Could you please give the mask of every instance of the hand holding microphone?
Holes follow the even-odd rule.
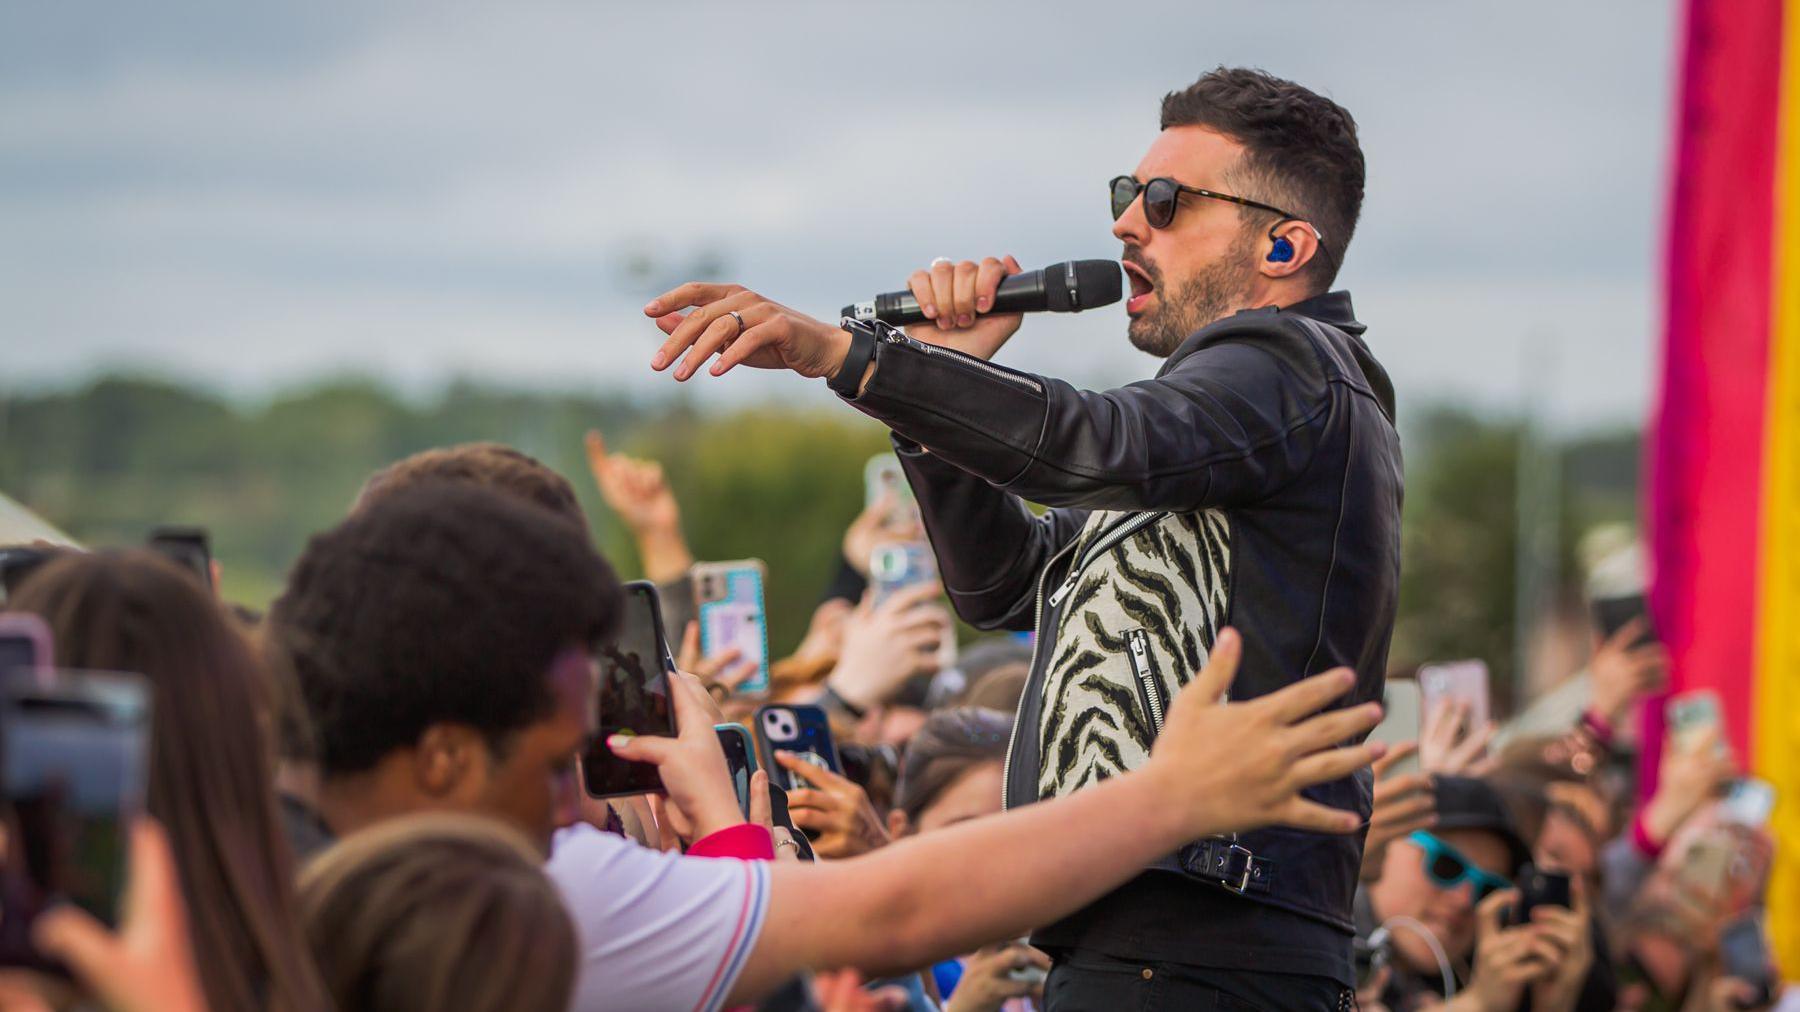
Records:
[[[1011,257],[958,264],[942,261],[912,276],[910,291],[883,294],[845,309],[844,315],[908,325],[911,338],[949,347],[987,359],[1018,329],[1021,311],[1072,312],[1117,302],[1121,293],[1120,266],[1112,260],[1069,261],[1026,274]],[[850,332],[782,305],[738,285],[689,282],[651,300],[643,310],[668,337],[653,357],[652,368],[661,371],[674,367],[677,381],[685,381],[716,355],[710,371],[715,377],[742,363],[757,368],[788,369],[808,377],[835,378],[852,345]],[[937,327],[919,321],[936,317]]]
[[[1004,278],[1021,273],[1023,269],[1010,254],[1002,260],[989,256],[978,263],[973,261],[953,262],[946,258],[938,258],[926,269],[914,271],[907,283],[927,322],[909,325],[905,331],[916,340],[947,346],[988,360],[1020,329],[1023,313],[988,313],[993,307],[997,289]]]

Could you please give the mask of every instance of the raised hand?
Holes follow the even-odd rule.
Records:
[[[1464,701],[1452,698],[1441,699],[1426,717],[1421,733],[1419,751],[1422,767],[1429,772],[1455,776],[1479,777],[1490,771],[1496,763],[1486,754],[1486,747],[1498,729],[1491,721],[1480,727],[1466,727],[1470,714],[1468,704]]]
[[[718,711],[697,678],[680,671],[669,675],[678,731],[677,737],[612,735],[605,745],[620,758],[656,765],[667,794],[667,805],[653,798],[654,805],[671,809],[685,834],[694,840],[743,822],[723,751],[713,728]]]
[[[808,788],[796,788],[786,792],[790,817],[795,827],[812,830],[819,834],[812,846],[820,858],[837,859],[852,857],[886,845],[890,840],[883,821],[865,792],[858,784],[832,771],[813,764],[789,752],[781,751],[774,754],[775,762],[812,785]]]
[[[1317,675],[1252,700],[1228,704],[1219,702],[1235,678],[1242,652],[1241,638],[1233,629],[1222,631],[1204,669],[1176,695],[1143,773],[1162,779],[1160,793],[1185,821],[1184,832],[1193,838],[1278,824],[1322,832],[1349,833],[1361,824],[1357,814],[1308,801],[1298,793],[1305,787],[1347,776],[1385,753],[1383,744],[1370,742],[1351,747],[1335,747],[1371,730],[1380,720],[1381,706],[1374,703],[1320,713],[1355,685],[1355,674],[1345,667]]]
[[[1660,845],[1668,842],[1682,825],[1719,792],[1736,771],[1735,763],[1728,749],[1723,746],[1717,726],[1700,732],[1686,748],[1676,744],[1674,736],[1667,737],[1660,762],[1657,786],[1643,813],[1643,828],[1652,841]]]
[[[659,372],[675,365],[675,378],[682,382],[692,377],[711,357],[718,356],[709,371],[717,377],[740,364],[769,369],[788,369],[807,377],[833,377],[848,352],[851,337],[846,331],[789,308],[738,285],[689,282],[658,297],[645,306],[644,311],[668,337],[652,358],[652,367]]]
[[[167,834],[155,821],[145,817],[132,826],[129,877],[122,928],[115,934],[79,908],[67,904],[42,914],[34,928],[34,940],[40,951],[65,963],[109,1008],[121,1012],[204,1012],[206,1003],[192,952],[183,897]]]
[[[1533,987],[1532,1009],[1547,1012],[1573,1012],[1595,958],[1585,882],[1579,875],[1571,878],[1572,909],[1542,905],[1533,909],[1531,925],[1558,955],[1551,972]]]
[[[914,271],[907,282],[924,315],[933,322],[906,327],[908,335],[918,340],[949,347],[989,360],[1021,326],[1022,313],[988,315],[998,286],[1005,277],[1022,272],[1016,260],[1010,254],[1003,259],[988,257],[979,262],[939,259],[925,269]]]
[[[1501,890],[1487,897],[1476,910],[1478,929],[1473,973],[1466,989],[1459,993],[1452,1008],[1484,1012],[1511,1012],[1518,1007],[1525,990],[1553,973],[1557,960],[1557,951],[1551,942],[1542,938],[1534,924],[1505,928],[1502,921],[1505,910],[1520,899],[1518,890]]]
[[[1601,644],[1589,664],[1592,686],[1592,704],[1602,717],[1615,726],[1629,714],[1631,708],[1639,699],[1662,688],[1667,679],[1668,657],[1666,649],[1657,642],[1638,643],[1650,629],[1648,618],[1639,615],[1627,623]]]
[[[885,703],[912,677],[936,670],[941,642],[953,632],[947,610],[933,604],[943,591],[935,581],[901,589],[876,606],[870,594],[845,624],[838,663],[827,683],[840,697],[854,705],[865,708]]]
[[[1372,766],[1375,778],[1371,820],[1364,848],[1361,878],[1366,884],[1378,880],[1388,847],[1392,842],[1418,830],[1430,829],[1436,822],[1435,796],[1430,774],[1421,772],[1395,776],[1387,775],[1392,766],[1418,750],[1418,742],[1408,742],[1395,746]]]

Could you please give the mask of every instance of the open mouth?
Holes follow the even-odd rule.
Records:
[[[1155,290],[1155,285],[1146,271],[1135,263],[1124,261],[1123,266],[1131,288],[1131,294],[1125,306],[1128,315],[1135,315],[1141,311]]]

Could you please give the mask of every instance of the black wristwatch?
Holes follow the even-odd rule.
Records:
[[[853,704],[827,683],[819,700],[824,706],[840,710],[855,720],[862,720],[866,715],[866,709]]]
[[[835,393],[847,399],[854,399],[860,391],[862,376],[875,355],[880,339],[880,334],[874,326],[867,322],[844,317],[839,326],[851,334],[851,344],[846,356],[836,376],[828,380],[828,386]]]

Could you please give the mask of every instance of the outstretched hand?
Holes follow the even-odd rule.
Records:
[[[1381,706],[1376,703],[1319,712],[1355,686],[1354,672],[1341,668],[1314,676],[1258,698],[1239,703],[1220,703],[1237,674],[1243,643],[1234,629],[1222,631],[1203,670],[1176,695],[1145,771],[1156,770],[1165,778],[1163,792],[1186,821],[1184,832],[1191,838],[1278,824],[1322,832],[1349,833],[1361,824],[1357,814],[1307,800],[1299,794],[1303,788],[1349,775],[1380,757],[1386,749],[1380,742],[1338,748],[1340,743],[1362,736],[1380,722]]]
[[[807,377],[834,377],[851,345],[848,332],[779,304],[739,285],[689,282],[655,298],[643,310],[668,337],[652,358],[652,368],[660,372],[675,365],[675,379],[685,381],[716,355],[709,372],[716,377],[741,364],[768,369],[788,369]]]

